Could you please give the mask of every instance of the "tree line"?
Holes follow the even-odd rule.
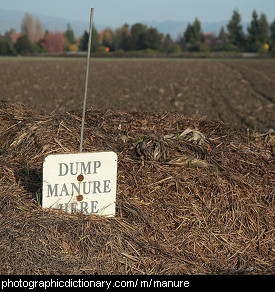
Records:
[[[237,10],[234,10],[231,18],[226,26],[226,28],[222,26],[217,36],[213,33],[203,33],[200,21],[196,18],[193,23],[189,23],[182,35],[175,40],[168,34],[162,34],[155,28],[139,23],[130,26],[126,24],[114,30],[107,28],[100,32],[93,28],[92,46],[91,51],[94,52],[130,51],[149,52],[157,52],[177,54],[184,52],[255,52],[262,53],[271,52],[275,53],[275,19],[270,26],[264,13],[258,14],[254,9],[251,21],[245,33],[241,21],[241,16]],[[65,51],[87,51],[88,47],[88,32],[85,30],[82,36],[76,38],[73,29],[69,23],[65,32],[53,32],[46,30],[40,20],[27,13],[26,13],[21,23],[21,33],[16,33],[14,29],[0,36],[0,55],[19,55],[53,53],[62,53]]]

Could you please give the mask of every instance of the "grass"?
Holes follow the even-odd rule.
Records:
[[[76,57],[61,57],[47,56],[49,57],[43,56],[22,56],[0,56],[0,60],[4,60],[21,61],[75,61],[83,61],[87,59],[83,57],[74,58]]]
[[[41,195],[41,189],[39,189],[35,194],[37,203],[39,208],[42,208]]]
[[[200,62],[223,61],[275,61],[275,58],[237,58],[223,57],[219,58],[205,57],[192,57],[188,58],[174,57],[97,57],[91,56],[91,61],[107,62],[110,61],[137,61],[150,62],[154,61],[163,62]],[[27,61],[82,61],[86,61],[86,57],[78,57],[46,56],[0,56],[0,60]]]
[[[176,138],[178,139],[180,135],[179,130],[178,122],[177,122],[176,126],[176,130],[177,134],[176,132]]]

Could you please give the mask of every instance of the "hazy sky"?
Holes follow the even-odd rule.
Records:
[[[156,21],[160,22],[168,20],[183,21],[193,21],[197,16],[200,21],[209,22],[216,22],[230,19],[234,9],[238,9],[242,17],[242,22],[250,22],[253,9],[259,13],[265,13],[269,22],[275,20],[275,0],[71,0],[73,1],[64,0],[0,0],[0,9],[14,10],[60,17],[67,19],[80,20],[88,21],[91,7],[95,8],[94,17],[95,23],[113,27],[121,25],[125,23],[132,24],[139,21]]]

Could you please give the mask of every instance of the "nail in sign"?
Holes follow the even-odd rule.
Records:
[[[43,181],[42,208],[50,208],[61,209],[69,213],[82,212],[85,214],[95,214],[100,215],[115,216],[116,189],[117,171],[117,155],[113,152],[97,152],[93,153],[57,154],[47,156],[44,161],[43,166]]]

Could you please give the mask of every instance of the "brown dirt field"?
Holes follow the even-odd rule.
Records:
[[[0,99],[0,119],[0,274],[65,275],[122,275],[217,274],[275,274],[275,171],[275,133],[266,129],[274,128],[275,76],[273,61],[189,61],[92,60],[91,65],[83,148],[85,152],[102,151],[115,151],[118,157],[116,217],[110,218],[78,213],[70,214],[57,210],[41,208],[42,169],[43,159],[51,153],[78,153],[86,60],[32,59],[0,59]]]
[[[115,151],[118,155],[117,207],[115,218],[108,218],[92,215],[68,214],[58,210],[41,209],[42,161],[48,154],[78,152],[81,110],[53,115],[40,114],[17,103],[0,101],[0,274],[44,274],[113,275],[224,274],[274,274],[275,243],[275,222],[274,163],[275,140],[274,132],[258,133],[201,118],[194,119],[179,113],[131,112],[112,110],[87,110],[83,150],[88,152],[106,150]],[[189,135],[181,135],[189,128]]]
[[[214,60],[195,61],[137,60],[108,60],[104,61],[94,59],[91,63],[87,107],[93,107],[97,109],[135,110],[160,112],[165,111],[177,111],[195,117],[205,116],[209,120],[215,120],[233,124],[266,130],[274,127],[275,121],[274,107],[275,97],[275,64],[273,60],[230,61]],[[1,100],[18,101],[42,113],[61,112],[81,109],[82,105],[84,82],[86,65],[85,60],[35,59],[2,59],[0,61],[0,86]]]

